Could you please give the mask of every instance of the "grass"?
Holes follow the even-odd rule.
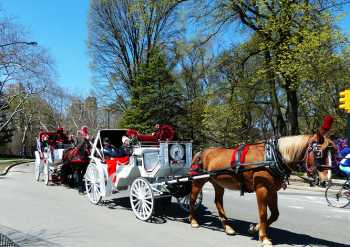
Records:
[[[21,163],[26,161],[30,162],[34,160],[28,159],[11,158],[0,158],[0,173],[2,173],[6,167],[9,167],[7,166],[15,164],[17,163]]]

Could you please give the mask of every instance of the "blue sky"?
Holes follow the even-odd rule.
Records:
[[[87,53],[87,21],[89,0],[0,0],[0,5],[5,11],[7,15],[14,18],[17,23],[25,27],[30,34],[31,40],[36,41],[42,46],[48,49],[56,64],[56,69],[58,73],[59,77],[57,81],[60,85],[70,91],[82,96],[87,96],[92,88],[92,74],[89,68],[89,57]],[[339,24],[345,33],[350,34],[350,16],[348,15],[343,18]],[[350,7],[345,7],[345,12],[350,13]]]
[[[66,88],[70,91],[74,91],[79,95],[84,96],[88,95],[92,87],[91,80],[92,75],[89,69],[89,58],[87,52],[87,30],[88,0],[1,0],[0,5],[7,15],[14,18],[15,22],[23,26],[30,34],[30,39],[37,42],[42,46],[48,50],[55,62],[57,71],[59,77],[57,81],[62,87]]]

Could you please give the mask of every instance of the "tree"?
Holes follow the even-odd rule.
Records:
[[[150,56],[149,62],[140,66],[140,70],[139,73],[135,79],[135,85],[132,89],[131,101],[130,105],[124,114],[120,124],[120,126],[130,128],[135,128],[141,131],[148,132],[153,131],[155,124],[171,124],[176,127],[183,110],[182,102],[183,102],[179,84],[168,69],[166,60],[163,54],[157,50],[154,49]]]
[[[249,29],[251,34],[249,47],[250,53],[247,58],[242,60],[243,64],[254,57],[263,56],[265,65],[256,71],[257,80],[266,83],[266,88],[270,89],[270,103],[275,120],[272,122],[272,126],[276,126],[275,133],[280,135],[293,134],[299,134],[299,109],[298,88],[308,79],[307,75],[315,68],[310,67],[310,59],[318,54],[332,54],[333,49],[343,41],[333,24],[334,17],[329,13],[333,7],[343,3],[344,1],[273,1],[245,1],[225,0],[223,1],[216,1],[209,4],[205,1],[206,10],[203,15],[212,17],[212,21],[221,27],[225,24],[239,22]],[[285,97],[285,101],[281,100]]]
[[[41,92],[45,89],[45,85],[49,84],[52,80],[52,76],[54,73],[51,59],[45,50],[37,46],[33,46],[23,41],[28,40],[21,27],[5,17],[1,17],[0,20],[0,103],[1,101],[0,111],[2,118],[0,125],[0,135],[10,137],[12,129],[14,130],[13,120],[19,113],[23,112],[26,101],[32,96]],[[9,141],[9,138],[5,138],[1,141]]]
[[[109,103],[120,103],[122,108],[125,109],[127,102],[124,100],[129,97],[135,85],[136,81],[141,65],[148,64],[153,48],[166,49],[172,42],[177,35],[178,31],[175,24],[176,18],[176,6],[185,0],[166,0],[162,1],[144,0],[90,0],[89,25],[89,47],[92,60],[92,67],[95,72],[100,85],[99,90],[101,94],[109,99]]]
[[[193,140],[193,146],[199,146],[207,142],[208,136],[203,124],[205,108],[208,100],[207,94],[209,78],[214,62],[214,56],[209,53],[210,48],[208,45],[204,46],[199,45],[195,39],[193,42],[178,42],[174,48],[177,59],[177,71],[176,75],[181,87],[181,94],[183,97],[183,104],[184,110],[181,114],[178,125],[178,134],[179,138]]]

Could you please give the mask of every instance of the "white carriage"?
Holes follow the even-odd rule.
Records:
[[[62,163],[62,159],[64,150],[72,147],[74,145],[65,143],[60,143],[58,146],[56,142],[57,136],[56,138],[57,132],[41,132],[37,140],[37,149],[34,154],[35,154],[35,180],[40,181],[43,179],[46,185],[48,185],[50,181],[54,181],[58,179],[58,171]]]
[[[158,198],[170,198],[175,195],[183,209],[188,210],[188,198],[191,186],[191,183],[186,176],[191,165],[192,153],[192,142],[166,141],[162,141],[155,143],[148,143],[138,142],[130,147],[131,153],[129,157],[109,158],[104,156],[102,141],[105,137],[109,138],[114,146],[118,147],[122,145],[122,136],[127,135],[127,130],[114,129],[112,130],[101,130],[98,132],[92,148],[90,164],[88,165],[85,177],[85,184],[88,198],[94,204],[98,204],[102,199],[117,195],[127,196],[127,191],[130,198],[131,207],[137,218],[144,220],[148,220],[153,214],[155,202]],[[200,196],[196,205],[200,205],[203,196]]]

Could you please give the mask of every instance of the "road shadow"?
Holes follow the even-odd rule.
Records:
[[[292,232],[287,230],[270,227],[268,230],[268,234],[275,245],[284,244],[282,245],[299,246],[312,246],[335,247],[349,247],[349,245],[311,236],[307,234],[303,234]],[[164,206],[162,203],[156,203],[153,217],[147,222],[153,224],[164,224],[170,221],[186,224],[186,227],[189,227],[188,213],[187,213],[180,208],[177,203],[173,202]],[[205,206],[201,205],[196,212],[198,222],[200,223],[201,227],[207,229],[225,234],[220,219],[210,211]],[[253,236],[248,233],[249,226],[255,222],[244,221],[230,218],[229,223],[239,235],[245,236],[257,241],[259,236],[257,234]],[[130,198],[127,197],[123,198],[117,198],[104,201],[99,205],[108,207],[109,209],[118,210],[125,210],[132,211],[129,199]]]
[[[288,230],[271,227],[268,230],[268,235],[272,240],[275,245],[284,244],[282,245],[299,246],[312,246],[335,247],[349,247],[349,245],[311,236],[307,234],[303,234],[292,232]],[[207,229],[219,232],[225,234],[223,229],[222,224],[218,216],[214,215],[205,206],[201,206],[196,213],[198,221],[201,227]],[[156,216],[158,222],[160,221],[164,223],[168,221],[175,221],[181,223],[189,224],[188,216],[189,215],[182,210],[173,202],[169,207],[164,208],[156,213],[155,218]],[[253,236],[248,232],[249,226],[255,222],[251,222],[229,218],[229,223],[235,230],[239,235],[245,236],[250,238],[253,240],[258,240],[258,236],[257,234]]]
[[[107,200],[104,200],[102,201],[97,205],[107,207],[108,209],[119,210],[125,210],[132,211],[130,203],[130,201],[129,197],[123,197],[119,198],[115,198]]]
[[[67,236],[73,236],[71,235],[82,234],[78,230],[74,229],[66,229],[65,231],[61,231],[56,233],[50,233],[44,229],[38,231],[34,231],[29,233],[24,233],[18,230],[3,226],[0,226],[0,232],[10,239],[19,246],[24,247],[34,247],[32,246],[39,247],[61,247],[64,245],[59,244],[62,240],[67,239]]]

